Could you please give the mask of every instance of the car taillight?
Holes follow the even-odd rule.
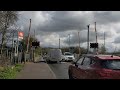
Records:
[[[98,72],[99,76],[102,78],[108,78],[108,79],[112,77],[112,70],[108,69],[103,69],[99,71]]]

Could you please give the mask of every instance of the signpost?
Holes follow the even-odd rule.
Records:
[[[18,37],[19,39],[23,39],[24,33],[21,31],[18,32]]]
[[[18,31],[18,36],[17,36],[18,38],[17,38],[17,56],[18,56],[18,63],[21,62],[21,59],[19,59],[21,57],[20,55],[22,55],[22,54],[18,54],[20,48],[21,48],[21,51],[23,50],[23,47],[21,43],[19,43],[19,40],[22,40],[24,36],[24,33],[22,31]],[[19,44],[21,44],[19,45]],[[22,53],[22,52],[21,53]],[[19,57],[20,56],[20,57]]]

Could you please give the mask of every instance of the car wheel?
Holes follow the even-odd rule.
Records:
[[[50,60],[47,60],[48,65],[50,62]]]
[[[72,74],[69,70],[69,79],[74,79],[72,76]]]

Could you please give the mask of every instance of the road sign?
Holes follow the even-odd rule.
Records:
[[[21,31],[18,32],[18,37],[19,39],[23,39],[24,33]]]

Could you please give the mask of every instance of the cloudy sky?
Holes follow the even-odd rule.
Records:
[[[59,36],[61,40],[61,47],[64,47],[69,46],[69,39],[68,34],[70,34],[70,45],[73,46],[78,46],[78,31],[80,34],[80,43],[81,47],[86,47],[87,35],[87,25],[90,24],[90,42],[95,42],[94,22],[96,22],[97,25],[96,26],[98,37],[98,41],[100,44],[100,45],[104,43],[104,31],[106,36],[106,41],[105,43],[107,48],[109,52],[114,51],[115,47],[119,48],[116,50],[120,50],[120,38],[120,12],[118,11],[22,11],[20,12],[19,13],[19,19],[17,23],[17,24],[26,34],[28,33],[29,23],[29,19],[33,20],[32,21],[31,26],[31,35],[35,29],[36,38],[41,42],[41,46],[46,47],[50,46],[51,47],[58,47],[59,43]]]

